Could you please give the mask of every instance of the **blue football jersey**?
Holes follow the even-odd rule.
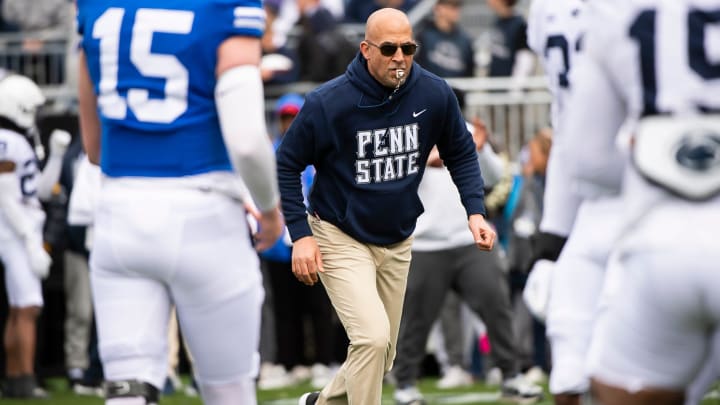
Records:
[[[214,100],[216,80],[217,48],[228,37],[240,35],[261,38],[265,25],[265,16],[261,0],[143,0],[78,0],[78,27],[98,102],[102,133],[101,168],[107,176],[176,177],[232,169],[222,136]]]

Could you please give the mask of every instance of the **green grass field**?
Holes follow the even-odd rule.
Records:
[[[436,379],[426,379],[421,382],[420,389],[426,396],[428,404],[463,404],[467,405],[476,404],[500,404],[497,400],[499,393],[496,388],[489,388],[481,384],[477,384],[471,387],[454,390],[436,390],[435,385]],[[0,399],[1,405],[103,405],[103,400],[97,397],[77,396],[69,390],[65,381],[61,379],[47,380],[49,393],[52,397],[48,400],[20,400]],[[275,390],[258,391],[259,405],[296,405],[299,397],[305,392],[312,390],[309,385],[299,385],[291,388]],[[199,398],[187,397],[184,392],[162,397],[159,405],[201,405],[202,403]],[[383,404],[394,404],[392,398],[393,386],[385,386],[383,397]],[[542,401],[541,405],[550,405],[552,401]]]
[[[420,388],[425,395],[429,405],[453,404],[460,405],[500,405],[497,399],[499,394],[496,388],[487,387],[479,383],[467,388],[452,390],[436,390],[435,385],[436,379],[426,379],[421,381]],[[103,405],[103,399],[95,397],[78,396],[69,391],[65,381],[60,379],[48,380],[48,386],[51,398],[47,400],[20,400],[0,399],[1,405]],[[310,391],[310,387],[302,385],[287,389],[262,391],[258,392],[259,405],[296,405],[300,395],[306,391]],[[202,403],[199,398],[188,397],[181,392],[161,398],[160,405],[201,405]],[[383,396],[383,405],[394,405],[392,398],[392,387],[386,385]],[[720,405],[720,396],[714,395],[704,401],[701,405]],[[551,405],[552,401],[546,393],[546,399],[538,404],[543,405]]]

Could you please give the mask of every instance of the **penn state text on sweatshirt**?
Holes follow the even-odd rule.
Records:
[[[467,214],[485,214],[483,184],[472,137],[467,129],[455,96],[446,82],[414,63],[405,81],[397,90],[383,86],[370,75],[365,60],[359,52],[344,74],[320,86],[306,95],[305,104],[287,132],[277,151],[277,170],[283,210],[292,241],[312,234],[307,219],[308,212],[303,202],[300,174],[310,163],[315,166],[316,174],[309,200],[309,213],[333,224],[359,242],[380,245],[389,245],[407,239],[412,233],[423,207],[418,195],[418,188],[431,149],[436,145],[458,189]]]

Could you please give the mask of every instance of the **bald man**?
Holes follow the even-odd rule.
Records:
[[[376,11],[368,18],[365,38],[360,44],[358,53],[344,74],[322,85],[307,95],[305,103],[286,135],[277,152],[278,173],[283,209],[293,244],[292,269],[298,280],[310,286],[321,280],[351,341],[347,358],[334,378],[321,392],[305,393],[298,404],[333,404],[378,405],[381,401],[383,375],[392,367],[411,256],[411,235],[423,207],[418,196],[418,187],[430,152],[436,144],[459,192],[468,218],[469,228],[477,247],[483,250],[492,250],[496,235],[485,219],[483,184],[471,134],[467,130],[456,99],[446,82],[412,62],[417,47],[408,17],[399,10],[386,8]],[[308,207],[304,204],[300,176],[305,167],[313,164],[317,171]]]

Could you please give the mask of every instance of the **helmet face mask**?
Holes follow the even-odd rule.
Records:
[[[36,122],[36,115],[38,108],[44,104],[46,100],[41,90],[33,81],[26,77],[20,75],[10,74],[0,79],[0,116],[7,119],[23,130],[27,131],[34,127]]]

